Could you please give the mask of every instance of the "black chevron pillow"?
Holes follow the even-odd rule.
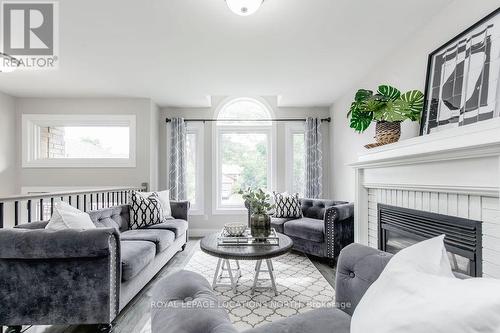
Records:
[[[137,229],[145,227],[151,225],[157,224],[162,222],[163,214],[163,209],[160,201],[156,193],[151,194],[147,197],[138,192],[134,191],[130,195],[130,220],[129,229]]]
[[[274,217],[281,218],[302,218],[302,212],[300,203],[299,198],[297,193],[292,195],[285,193],[278,193],[274,192],[275,202],[275,212]]]

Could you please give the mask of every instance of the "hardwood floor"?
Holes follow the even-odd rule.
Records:
[[[194,253],[199,247],[199,239],[190,239],[184,251],[177,254],[168,263],[157,275],[125,308],[115,320],[114,333],[140,333],[142,328],[146,325],[149,319],[149,312],[151,293],[152,288],[158,280],[184,268]],[[92,333],[96,332],[96,326],[80,325],[78,326],[33,326],[24,328],[22,332],[29,333]],[[334,287],[335,275],[335,270],[329,266],[326,262],[314,257],[310,257],[312,262],[330,284]]]

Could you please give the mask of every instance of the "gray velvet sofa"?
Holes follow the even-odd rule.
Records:
[[[368,288],[378,277],[393,255],[381,251],[357,244],[351,244],[342,250],[338,259],[335,287],[336,293],[336,308],[325,308],[313,310],[245,331],[245,333],[350,333],[350,320],[355,308]],[[153,296],[151,313],[152,323],[152,333],[236,333],[237,331],[232,325],[228,315],[215,295],[208,281],[196,273],[188,271],[180,271],[157,282],[153,290]]]
[[[112,322],[119,313],[131,300],[187,242],[188,232],[188,202],[171,202],[172,214],[175,219],[138,230],[129,230],[129,206],[125,205],[88,212],[97,229],[84,230],[70,230],[53,231],[44,229],[47,222],[36,222],[20,225],[15,228],[0,230],[0,298],[2,302],[0,309],[0,325],[11,326],[11,331],[17,331],[21,325],[100,324],[99,328],[103,331],[109,330]]]
[[[354,205],[351,203],[322,199],[300,199],[301,206],[303,217],[298,219],[282,218],[271,217],[271,225],[276,231],[287,235],[292,239],[294,244],[293,248],[304,253],[329,259],[330,264],[333,265],[341,250],[354,241]]]

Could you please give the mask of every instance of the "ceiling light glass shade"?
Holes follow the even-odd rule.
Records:
[[[7,73],[15,71],[18,67],[20,63],[19,60],[11,56],[4,53],[0,52],[0,72],[5,73]]]
[[[242,16],[247,16],[251,15],[257,11],[260,7],[262,4],[264,0],[226,0],[226,2],[230,10],[236,14]]]

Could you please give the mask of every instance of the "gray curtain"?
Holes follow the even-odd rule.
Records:
[[[321,119],[307,117],[305,125],[305,193],[305,198],[320,198],[322,195],[322,147],[321,124]]]
[[[186,126],[183,118],[172,118],[170,124],[170,143],[169,166],[169,182],[170,198],[173,200],[186,200],[186,160],[185,156],[186,136]]]

